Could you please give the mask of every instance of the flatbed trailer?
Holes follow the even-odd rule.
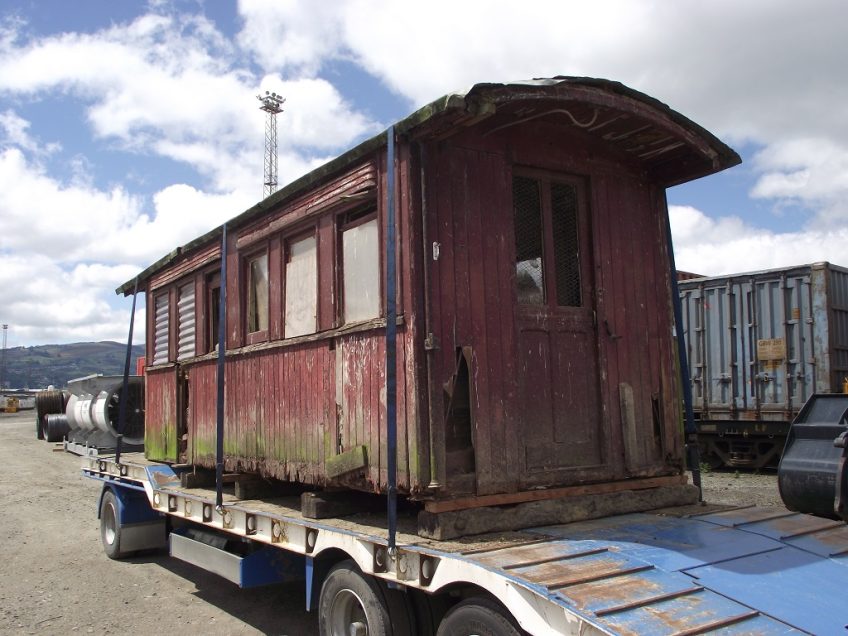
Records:
[[[848,585],[848,526],[843,523],[774,508],[695,505],[446,541],[427,540],[415,535],[415,521],[399,518],[396,551],[389,550],[384,517],[370,512],[319,521],[302,517],[298,496],[241,500],[228,493],[218,509],[214,489],[181,487],[180,467],[148,461],[139,453],[115,458],[83,457],[83,474],[104,482],[98,510],[104,549],[111,558],[122,558],[139,550],[169,547],[171,555],[220,575],[243,587],[302,579],[306,588],[307,610],[318,609],[322,634],[717,634],[845,633],[848,616],[843,594]]]

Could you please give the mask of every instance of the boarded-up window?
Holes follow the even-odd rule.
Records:
[[[579,215],[578,188],[572,183],[522,176],[514,176],[513,183],[514,227],[516,254],[516,282],[518,303],[536,305],[548,303],[563,307],[582,307],[578,219]]]
[[[179,287],[178,292],[178,342],[177,359],[181,360],[195,355],[196,351],[195,346],[196,338],[195,286],[193,281]]]
[[[169,296],[167,292],[154,297],[154,330],[153,357],[152,364],[158,364],[168,362],[169,358]]]
[[[379,316],[380,310],[379,232],[376,216],[343,229],[342,234],[343,315],[343,321],[347,323],[366,320]]]
[[[288,244],[287,261],[285,271],[285,338],[314,333],[316,329],[317,303],[317,257],[316,240],[313,235]]]
[[[268,258],[267,253],[263,253],[248,260],[247,301],[247,329],[248,333],[262,332],[267,331],[269,318],[268,309]]]

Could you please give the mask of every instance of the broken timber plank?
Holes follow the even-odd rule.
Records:
[[[425,512],[437,513],[492,506],[499,506],[536,501],[565,498],[567,497],[608,493],[632,490],[639,490],[685,484],[687,479],[685,475],[669,476],[627,480],[594,484],[574,486],[491,495],[429,501],[425,502]]]
[[[330,457],[325,460],[325,472],[330,477],[336,477],[363,468],[367,465],[367,455],[365,446],[361,445],[338,455]]]
[[[418,535],[429,539],[446,540],[468,535],[514,530],[532,527],[575,522],[615,515],[651,510],[673,506],[695,504],[698,500],[698,489],[692,485],[676,485],[640,490],[626,490],[596,494],[587,494],[556,499],[531,501],[503,507],[489,506],[437,513],[424,510],[418,513]]]

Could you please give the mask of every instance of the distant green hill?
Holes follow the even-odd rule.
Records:
[[[8,387],[38,389],[52,385],[57,388],[65,386],[68,380],[97,373],[107,375],[118,375],[123,373],[126,353],[126,344],[108,341],[10,348],[5,351],[5,372],[3,372],[3,384]],[[135,345],[132,352],[130,372],[135,373],[136,359],[144,355],[144,345]]]

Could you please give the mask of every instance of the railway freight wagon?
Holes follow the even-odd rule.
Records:
[[[285,187],[227,223],[218,228],[177,249],[142,272],[137,282],[147,299],[147,372],[145,451],[149,459],[208,468],[216,467],[216,350],[226,348],[223,451],[226,469],[315,486],[338,486],[378,493],[387,490],[386,298],[387,274],[396,284],[397,490],[413,499],[439,500],[504,495],[536,497],[541,489],[597,484],[607,488],[678,487],[685,482],[675,359],[665,189],[739,163],[734,152],[702,128],[648,96],[607,80],[559,77],[511,84],[478,84],[466,92],[446,96]],[[389,194],[396,209],[392,265],[387,260]],[[225,297],[226,338],[217,342],[219,306]],[[119,287],[118,293],[132,294],[136,280]]]
[[[681,281],[679,285],[696,423],[703,457],[712,463],[738,467],[761,467],[778,460],[791,422],[808,399],[815,393],[841,393],[848,374],[848,270],[823,262],[779,269]]]

